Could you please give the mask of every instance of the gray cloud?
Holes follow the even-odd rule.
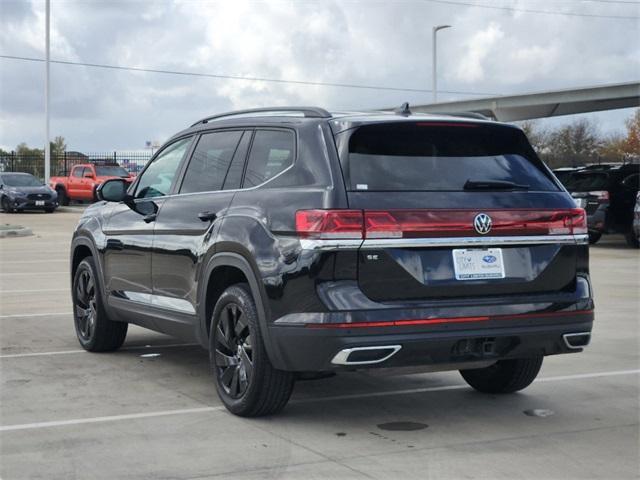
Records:
[[[218,1],[52,1],[52,59],[236,75],[428,89],[430,85],[431,25],[449,22],[455,28],[439,33],[440,89],[454,91],[515,93],[640,79],[640,25],[639,21],[530,14],[442,4],[426,1],[332,0]],[[396,92],[230,80],[108,70],[66,65],[52,65],[52,134],[65,136],[71,150],[140,149],[146,140],[162,140],[198,118],[214,112],[236,108],[283,104],[317,104],[333,109],[360,109],[430,101],[430,93]],[[44,64],[0,59],[0,145],[11,147],[22,141],[35,145],[42,144]],[[2,0],[0,8],[0,54],[42,57],[44,44],[44,2]],[[640,16],[640,6],[539,0],[510,3],[516,7],[613,15]],[[621,129],[628,111],[590,115],[606,130]],[[441,100],[474,97],[441,93]]]

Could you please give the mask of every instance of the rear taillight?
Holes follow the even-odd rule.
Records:
[[[408,210],[364,211],[365,238],[407,238],[453,236],[475,236],[480,235],[473,222],[479,213],[486,213],[491,219],[491,228],[484,234],[497,235],[553,235],[586,233],[586,214],[582,208],[562,210],[505,210],[495,211],[487,210],[482,212],[465,210]]]
[[[610,197],[609,192],[607,191],[591,191],[587,193],[589,195],[596,198],[599,203],[604,203],[609,201]]]
[[[552,235],[587,234],[587,219],[585,211],[580,208],[558,210],[485,210],[481,211],[436,209],[432,210],[304,210],[296,212],[296,231],[301,236],[309,238],[381,239],[404,238],[491,236]],[[490,217],[490,229],[481,234],[476,228],[476,218],[482,212]]]
[[[360,210],[301,210],[296,212],[296,231],[300,236],[308,238],[334,239],[338,238],[347,239],[359,239],[363,238],[363,212]]]

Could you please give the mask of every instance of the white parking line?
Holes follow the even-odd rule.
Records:
[[[40,317],[53,316],[68,315],[72,315],[72,312],[61,312],[45,313],[23,314],[16,314],[0,315],[0,319],[9,318],[17,318]]]
[[[73,419],[56,421],[40,422],[0,426],[0,432],[16,431],[63,426],[137,419],[186,414],[211,412],[223,410],[224,406],[202,407],[186,409],[180,409],[118,415]],[[293,404],[298,404],[364,398],[370,398],[399,395],[466,389],[471,388],[466,385],[455,385],[380,392],[367,393],[305,399],[291,402]],[[554,382],[578,379],[607,377],[614,376],[640,374],[640,369],[626,370],[559,376],[542,378],[534,382]]]
[[[6,354],[0,355],[0,359],[34,357],[44,356],[73,354],[84,353],[88,353],[82,349],[78,349],[76,350],[65,350],[61,351],[39,352],[26,353],[12,354]],[[180,344],[148,345],[122,347],[120,350],[135,350],[144,349],[167,348],[198,346],[198,344],[194,343],[182,343]]]
[[[5,260],[0,261],[0,264],[4,265],[13,264],[31,264],[38,263],[61,262],[69,262],[69,258],[63,258],[61,259],[54,259],[30,260],[8,261],[3,261]]]
[[[47,272],[22,272],[4,273],[0,273],[0,277],[16,276],[39,275],[52,275],[69,274],[69,271],[52,271],[54,272],[49,271]]]
[[[0,290],[0,294],[16,294],[29,293],[52,292],[68,292],[71,290],[68,288],[63,288],[61,289],[39,289],[17,290]]]

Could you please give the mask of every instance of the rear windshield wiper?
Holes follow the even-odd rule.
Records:
[[[468,179],[463,186],[464,190],[528,190],[531,186],[524,184],[519,184],[512,182],[508,181],[492,180],[474,180]]]

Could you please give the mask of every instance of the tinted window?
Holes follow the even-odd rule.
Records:
[[[467,180],[509,182],[528,186],[529,190],[548,191],[557,191],[558,187],[545,173],[522,132],[514,128],[465,124],[417,122],[361,126],[350,138],[347,171],[351,190],[390,191],[462,191]]]
[[[95,166],[97,176],[103,176],[128,177],[130,174],[123,167],[115,165],[111,165],[107,166]]]
[[[143,198],[154,197],[166,195],[170,192],[171,187],[178,168],[182,159],[189,147],[192,138],[186,138],[173,143],[162,151],[145,170],[140,177],[137,187],[136,198]]]
[[[72,174],[74,177],[82,177],[83,175],[84,168],[80,167],[75,167]]]
[[[566,190],[575,191],[589,191],[606,190],[608,186],[609,175],[607,173],[587,172],[579,172],[573,174],[565,183]]]
[[[224,190],[237,189],[241,186],[242,175],[247,154],[253,131],[246,131],[244,134],[237,148],[233,159],[228,171],[223,187]]]
[[[188,193],[220,190],[223,185],[242,132],[238,131],[221,131],[202,135],[195,149],[187,168],[180,192]]]
[[[624,187],[631,190],[638,190],[640,187],[640,175],[638,174],[633,174],[628,176],[621,182]]]
[[[255,134],[246,170],[243,187],[246,188],[258,185],[273,177],[284,170],[293,163],[295,148],[295,140],[293,132],[281,130],[258,130]]]
[[[43,184],[33,176],[29,174],[5,174],[0,177],[0,183],[8,186],[17,187],[40,186]]]

